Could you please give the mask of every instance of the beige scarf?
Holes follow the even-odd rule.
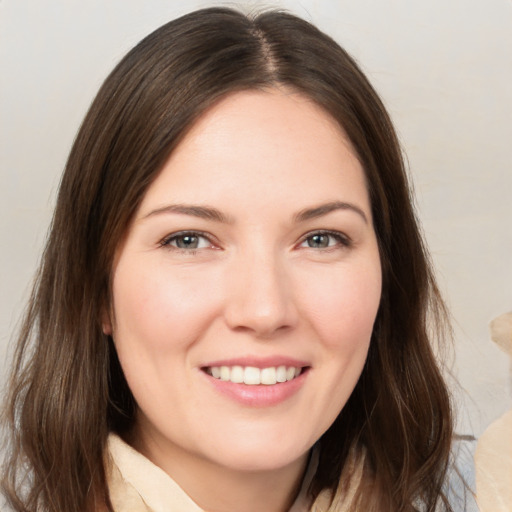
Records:
[[[108,441],[108,449],[110,457],[110,467],[108,477],[108,486],[113,507],[116,512],[204,512],[199,507],[165,472],[127,444],[115,434],[110,434]],[[314,460],[307,472],[301,492],[289,512],[346,512],[349,504],[354,495],[358,485],[352,485],[342,500],[337,493],[330,507],[330,495],[327,491],[320,494],[309,509],[306,490],[315,468]],[[363,467],[362,460],[353,465],[353,482],[358,484],[361,478]]]

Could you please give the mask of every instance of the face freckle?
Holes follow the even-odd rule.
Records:
[[[333,119],[306,97],[288,90],[238,92],[223,99],[200,118],[177,147],[145,195],[113,268],[114,339],[121,365],[138,406],[136,430],[138,449],[179,480],[180,468],[210,463],[222,470],[277,470],[300,461],[339,414],[358,380],[366,358],[381,291],[381,268],[364,173],[349,141]]]

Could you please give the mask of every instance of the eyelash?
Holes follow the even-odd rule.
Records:
[[[159,246],[185,254],[190,255],[194,255],[199,250],[206,247],[188,248],[181,248],[171,244],[173,242],[188,237],[192,237],[206,240],[210,247],[215,246],[215,245],[211,240],[211,236],[201,231],[183,231],[174,233],[164,238],[159,244]],[[336,231],[321,230],[308,233],[301,239],[297,247],[300,247],[309,240],[316,236],[327,236],[335,240],[335,244],[329,244],[325,247],[312,247],[310,246],[304,247],[309,249],[326,250],[332,250],[338,248],[339,246],[349,248],[352,244],[351,239],[344,234]]]
[[[300,246],[315,236],[327,236],[332,238],[338,243],[324,247],[307,247],[305,248],[314,249],[331,250],[336,248],[340,246],[348,248],[353,244],[350,238],[341,232],[325,230],[321,230],[312,232],[305,235],[300,242],[299,245]]]
[[[189,255],[193,255],[199,250],[204,247],[194,248],[182,248],[172,245],[172,242],[187,237],[192,237],[206,240],[210,247],[215,245],[211,240],[209,235],[203,232],[197,231],[183,231],[174,233],[164,238],[159,244],[159,246],[171,250],[177,251],[181,253]]]

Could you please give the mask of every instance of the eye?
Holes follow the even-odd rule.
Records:
[[[161,245],[166,247],[175,248],[184,251],[193,251],[199,249],[207,248],[213,245],[210,241],[204,234],[198,232],[194,232],[183,232],[175,233],[162,240]]]
[[[350,245],[350,241],[348,237],[339,232],[321,231],[308,234],[303,240],[300,245],[300,247],[304,247],[316,249],[326,249],[341,246],[347,247]]]

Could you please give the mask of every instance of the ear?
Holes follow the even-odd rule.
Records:
[[[108,308],[102,308],[101,319],[102,330],[105,335],[111,336],[112,334],[112,324],[109,313],[107,309]]]

